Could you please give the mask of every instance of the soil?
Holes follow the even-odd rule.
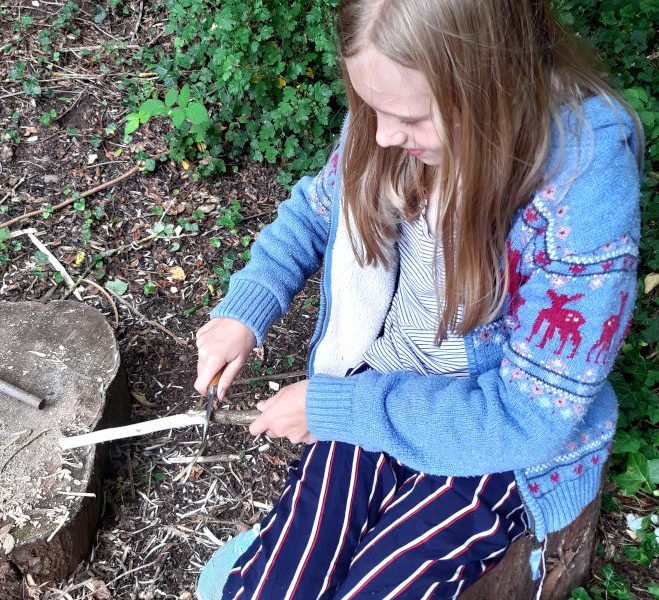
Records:
[[[198,180],[178,163],[164,159],[152,173],[138,173],[86,199],[86,206],[94,215],[88,224],[84,212],[71,205],[53,212],[48,218],[34,217],[12,225],[11,232],[31,228],[77,283],[82,301],[100,309],[114,327],[133,398],[132,419],[139,422],[203,406],[193,387],[196,374],[195,332],[207,321],[210,310],[221,298],[221,286],[214,281],[225,274],[214,272],[234,252],[233,271],[242,265],[243,237],[253,238],[276,215],[277,205],[288,194],[276,181],[279,167],[239,161],[222,177]],[[138,150],[155,157],[167,150],[163,131],[158,126],[144,125],[128,146],[122,142],[124,99],[116,84],[126,78],[139,83],[138,65],[117,64],[117,56],[128,56],[130,49],[112,53],[99,47],[122,40],[130,46],[169,42],[164,32],[164,14],[141,2],[124,2],[99,25],[93,23],[94,3],[77,1],[82,10],[75,22],[81,33],[56,36],[51,52],[45,52],[36,39],[64,3],[35,1],[1,2],[0,36],[6,45],[0,52],[0,223],[66,199],[65,188],[83,192],[119,176],[133,167]],[[213,426],[205,455],[219,457],[216,463],[197,464],[192,470],[168,460],[196,454],[201,432],[196,428],[146,436],[114,445],[115,477],[106,482],[103,518],[92,555],[69,580],[39,587],[26,577],[25,598],[115,598],[120,599],[191,598],[200,568],[222,541],[260,521],[275,501],[286,474],[286,466],[301,450],[285,442],[251,437],[246,428]],[[298,381],[306,367],[306,349],[318,308],[317,278],[313,278],[295,300],[286,318],[274,324],[262,348],[256,350],[232,389],[226,405],[236,409],[252,409],[279,386]],[[73,296],[24,235],[13,238],[8,262],[0,263],[0,299],[17,302],[28,300],[48,301]],[[623,514],[603,519],[601,537],[604,550],[627,543]],[[11,69],[20,61],[42,82],[39,98],[24,94],[23,81],[10,80]],[[625,559],[615,566],[635,587],[641,599],[648,575]],[[199,228],[152,238],[152,229],[160,219],[175,226],[181,217]],[[243,219],[234,231],[218,225],[215,220],[231,205],[237,199]],[[128,284],[121,301],[97,289],[109,280]],[[22,16],[31,15],[34,23],[17,33],[14,29]],[[53,108],[57,117],[48,125],[41,124],[40,117]],[[627,498],[622,513],[637,510]],[[117,124],[117,134],[105,132],[111,123]],[[106,257],[98,265],[94,257],[105,251]],[[54,50],[60,52],[57,65],[51,59]],[[145,284],[155,291],[145,294]]]

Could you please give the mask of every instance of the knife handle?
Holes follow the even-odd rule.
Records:
[[[217,393],[217,387],[219,383],[220,378],[223,372],[224,368],[219,370],[211,381],[207,389],[207,395],[214,397]]]

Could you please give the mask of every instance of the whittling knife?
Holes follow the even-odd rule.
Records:
[[[206,419],[203,426],[202,439],[202,444],[206,442],[208,437],[208,431],[214,403],[217,393],[217,388],[223,369],[220,369],[212,380],[207,389],[206,408]]]

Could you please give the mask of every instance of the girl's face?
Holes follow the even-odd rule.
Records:
[[[376,140],[378,145],[382,147],[398,146],[427,165],[439,165],[442,149],[441,139],[432,119],[435,102],[428,81],[420,71],[402,66],[381,53],[370,43],[363,51],[345,60],[352,87],[361,98],[377,115],[377,127]]]

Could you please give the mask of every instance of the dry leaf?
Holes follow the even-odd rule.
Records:
[[[45,183],[57,183],[59,179],[58,175],[52,174],[48,174],[44,175],[43,179]]]
[[[186,277],[186,275],[183,269],[179,266],[172,266],[169,271],[171,276],[174,281],[184,281]]]
[[[188,479],[191,481],[195,481],[199,479],[202,474],[203,474],[204,470],[200,465],[196,464],[195,464],[191,467]]]
[[[657,285],[659,285],[659,273],[650,273],[645,277],[644,284],[644,292],[646,295],[651,293]]]
[[[91,165],[95,163],[98,158],[98,155],[96,154],[89,154],[87,158],[87,165]]]
[[[2,537],[2,541],[0,543],[0,547],[5,555],[9,555],[13,550],[15,546],[15,539],[11,534],[7,533]]]
[[[25,577],[25,582],[24,591],[27,592],[27,597],[33,600],[39,600],[41,597],[41,590],[34,579],[32,575],[28,573]]]
[[[111,600],[112,596],[106,585],[104,581],[100,580],[94,580],[90,583],[94,587],[93,597],[99,600]]]
[[[172,206],[167,209],[167,215],[174,216],[178,215],[184,212],[186,208],[186,204],[185,202],[181,202]]]

